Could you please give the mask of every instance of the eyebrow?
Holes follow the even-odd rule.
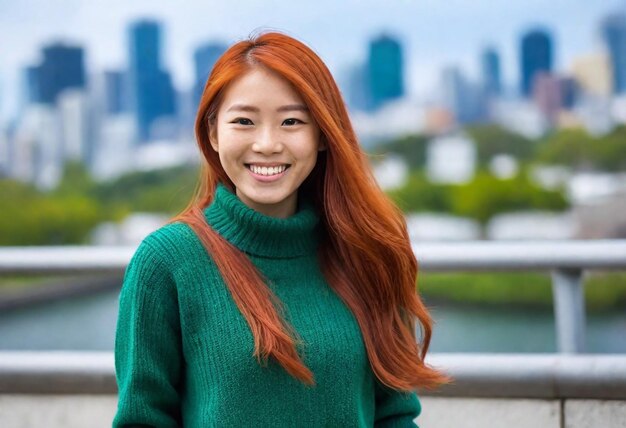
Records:
[[[277,112],[300,111],[305,112],[309,111],[308,107],[302,104],[293,104],[289,105],[285,105],[280,107],[276,109],[276,113]],[[228,112],[235,111],[256,112],[256,113],[261,112],[259,108],[254,106],[241,104],[234,104],[226,111]]]

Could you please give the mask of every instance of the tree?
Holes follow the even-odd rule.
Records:
[[[470,137],[476,144],[478,165],[482,167],[487,167],[492,158],[498,154],[507,154],[512,156],[521,161],[528,161],[533,157],[536,150],[537,143],[521,135],[503,128],[494,124],[467,126],[466,131]]]
[[[381,144],[373,153],[373,156],[390,153],[394,153],[404,158],[411,170],[424,168],[426,163],[426,147],[430,137],[419,134],[410,135]]]
[[[451,191],[451,199],[452,211],[456,214],[473,218],[484,224],[493,216],[500,213],[510,211],[538,209],[544,210],[559,211],[568,207],[562,192],[542,189],[530,182],[524,170],[513,178],[501,180],[484,171],[479,171],[471,182],[454,187]]]

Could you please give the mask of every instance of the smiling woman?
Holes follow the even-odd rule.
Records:
[[[278,74],[263,66],[256,66],[229,86],[224,93],[223,100],[215,118],[210,139],[212,148],[219,154],[221,165],[235,186],[237,196],[248,206],[266,215],[283,218],[290,216],[296,212],[297,190],[316,165],[318,151],[324,150],[324,143],[320,144],[320,130],[295,88]]]
[[[395,427],[414,426],[421,409],[417,388],[434,388],[449,379],[424,363],[432,332],[432,320],[415,287],[417,266],[402,213],[378,187],[354,133],[336,83],[319,57],[303,43],[280,33],[269,33],[232,45],[216,63],[205,86],[196,121],[196,135],[204,162],[196,195],[187,208],[169,224],[145,238],[128,266],[121,293],[115,350],[119,403],[113,426],[266,427]]]

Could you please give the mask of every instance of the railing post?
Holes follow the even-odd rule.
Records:
[[[580,353],[584,352],[585,346],[585,303],[581,269],[556,269],[551,272],[555,319],[558,350],[561,353]]]

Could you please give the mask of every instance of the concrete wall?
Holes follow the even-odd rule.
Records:
[[[528,399],[457,398],[447,397],[422,397],[423,412],[416,421],[421,428],[584,428],[592,427],[613,428],[626,428],[626,401],[614,400],[591,400],[569,399],[562,402],[558,400]],[[42,395],[6,394],[0,396],[0,428],[28,428],[35,427],[58,428],[110,428],[116,409],[116,395]]]

